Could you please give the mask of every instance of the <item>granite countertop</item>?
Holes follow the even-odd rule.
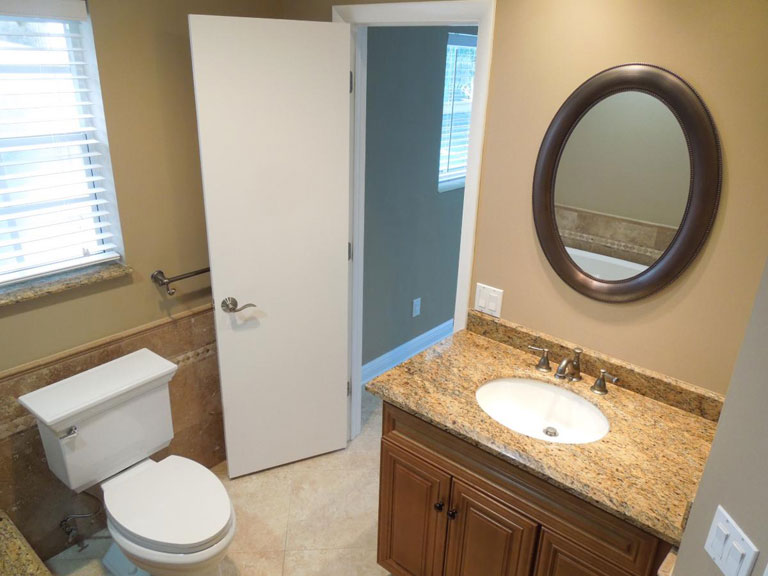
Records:
[[[5,512],[0,509],[0,574],[19,576],[51,576],[50,572],[32,549]]]
[[[679,545],[690,504],[694,498],[715,433],[717,423],[609,383],[609,395],[598,396],[588,390],[595,377],[584,373],[582,382],[570,383],[555,379],[552,373],[542,373],[534,370],[538,357],[471,332],[461,331],[368,383],[367,390],[385,401],[493,454],[674,545]],[[574,445],[548,443],[511,431],[485,414],[475,400],[475,390],[487,381],[503,377],[525,377],[545,381],[575,392],[600,408],[610,422],[611,430],[603,439],[590,444]]]

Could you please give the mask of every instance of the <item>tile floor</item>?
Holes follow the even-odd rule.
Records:
[[[225,462],[213,469],[226,486],[234,505],[237,517],[237,532],[222,567],[222,576],[374,576],[388,574],[376,562],[379,461],[382,411],[380,401],[364,391],[362,433],[343,450],[232,480],[227,479]],[[53,574],[63,576],[108,576],[100,560],[112,542],[105,530],[88,541],[88,547],[81,551],[75,546],[52,558],[46,563]]]

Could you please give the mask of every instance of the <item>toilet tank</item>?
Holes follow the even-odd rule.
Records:
[[[142,349],[22,396],[18,401],[36,417],[49,467],[60,480],[72,489],[79,492],[129,467],[168,445],[173,437],[171,410],[168,384],[177,369],[176,365],[147,349]]]

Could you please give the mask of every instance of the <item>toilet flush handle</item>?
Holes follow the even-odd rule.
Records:
[[[77,426],[73,425],[66,431],[63,435],[59,436],[59,440],[64,440],[75,437],[78,433],[78,429]]]

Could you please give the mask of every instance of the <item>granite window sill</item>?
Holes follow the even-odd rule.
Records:
[[[28,280],[0,287],[0,307],[6,306],[39,298],[49,295],[58,293],[129,275],[133,272],[132,268],[118,262],[107,262],[86,267],[62,272],[48,276]]]

